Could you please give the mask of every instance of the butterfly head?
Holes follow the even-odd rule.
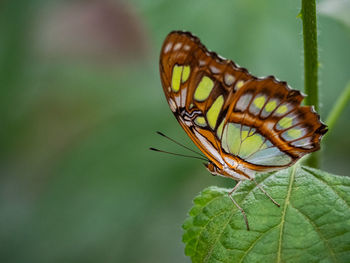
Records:
[[[208,163],[204,163],[204,165],[211,174],[215,176],[218,175],[222,175],[222,173],[220,173],[220,169],[212,162],[209,161]]]

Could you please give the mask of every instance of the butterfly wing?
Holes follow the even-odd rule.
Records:
[[[267,171],[276,170],[290,166],[305,154],[318,150],[321,137],[327,130],[325,125],[320,122],[319,117],[311,107],[299,106],[304,96],[298,91],[290,89],[286,83],[278,81],[272,76],[261,79],[251,76],[246,69],[238,67],[234,62],[222,58],[213,52],[209,52],[199,39],[188,32],[174,31],[169,34],[163,44],[160,57],[160,72],[163,89],[170,107],[178,121],[199,149],[218,167],[228,167],[248,178],[254,171]]]

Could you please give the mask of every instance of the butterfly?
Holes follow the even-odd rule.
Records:
[[[243,180],[253,180],[257,185],[275,204],[280,206],[254,181],[255,172],[275,171],[291,166],[306,154],[316,151],[320,148],[320,141],[328,128],[321,122],[318,114],[309,106],[300,106],[304,96],[300,91],[291,89],[286,82],[277,80],[274,76],[259,78],[252,75],[245,69],[207,49],[200,40],[189,32],[173,31],[166,37],[161,50],[159,66],[162,85],[169,107],[184,130],[187,134],[208,160],[206,166],[210,173],[230,178],[239,181],[229,194],[230,198],[242,213],[248,229],[249,225],[244,211],[231,196]]]

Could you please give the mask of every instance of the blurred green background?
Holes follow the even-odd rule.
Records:
[[[283,1],[277,0],[262,1],[246,0],[224,1],[154,0],[111,1],[105,0],[63,1],[20,1],[6,0],[0,2],[0,143],[0,262],[190,262],[183,252],[181,226],[191,205],[192,199],[201,190],[209,185],[232,186],[232,182],[211,176],[198,161],[159,154],[148,150],[150,146],[177,152],[183,151],[154,133],[159,130],[188,145],[192,144],[171,113],[162,91],[158,69],[159,52],[163,39],[173,29],[183,29],[191,31],[200,38],[207,47],[245,67],[256,76],[275,75],[278,79],[286,80],[293,88],[303,90],[303,62],[301,20],[297,18],[301,4],[294,0]],[[320,14],[318,18],[320,58],[320,82],[321,118],[325,119],[336,99],[350,78],[350,29],[342,21]],[[347,108],[323,145],[322,169],[336,174],[347,175],[350,168],[349,108]]]

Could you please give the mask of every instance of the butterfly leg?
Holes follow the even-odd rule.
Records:
[[[260,185],[255,181],[256,180],[252,178],[251,180],[255,183],[258,188],[271,200],[276,206],[280,207],[280,204],[275,201]]]
[[[247,229],[248,231],[250,230],[246,214],[244,210],[239,206],[237,202],[233,199],[232,195],[238,187],[242,181],[239,181],[235,186],[229,193],[230,194],[228,194],[230,198],[234,204],[241,212],[244,218],[244,220],[246,224]]]

